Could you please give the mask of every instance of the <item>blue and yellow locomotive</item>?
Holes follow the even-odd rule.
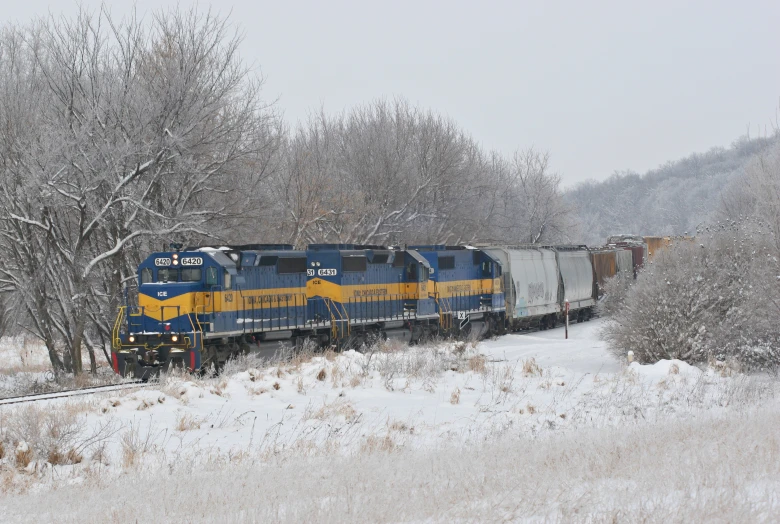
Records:
[[[233,355],[253,351],[278,349],[282,342],[295,346],[308,338],[323,346],[359,346],[379,337],[414,342],[438,334],[483,333],[499,325],[503,318],[503,293],[500,288],[500,265],[484,251],[457,247],[425,246],[415,249],[388,248],[384,246],[341,244],[313,244],[305,251],[293,249],[291,245],[252,245],[192,248],[151,254],[138,268],[138,303],[122,307],[113,330],[113,366],[117,373],[144,378],[173,366],[197,370],[212,365],[218,367]]]
[[[309,311],[316,319],[334,317],[334,338],[359,343],[372,335],[378,335],[412,342],[435,333],[438,329],[436,305],[428,291],[430,266],[427,261],[413,250],[391,249],[381,246],[364,246],[345,244],[320,244],[309,246],[307,253],[310,266],[307,293],[310,303]]]
[[[302,332],[316,335],[318,327],[325,331],[325,325],[316,326],[307,321],[307,260],[305,251],[294,251],[290,245],[267,245],[257,244],[221,248],[205,247],[173,252],[154,253],[138,266],[138,305],[121,307],[114,326],[112,359],[115,372],[145,377],[173,364],[195,370],[211,364],[218,365],[234,353],[249,351],[251,342],[261,347],[264,342],[290,339]]]
[[[409,247],[420,253],[430,264],[431,296],[435,299],[440,318],[440,328],[444,331],[453,334],[467,334],[474,337],[480,337],[490,333],[499,333],[504,331],[506,305],[502,285],[502,266],[495,258],[483,250],[467,246],[420,245]]]

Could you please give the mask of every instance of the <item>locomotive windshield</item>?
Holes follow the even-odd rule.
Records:
[[[181,273],[181,282],[197,282],[201,281],[202,277],[202,272],[201,268],[182,268]]]
[[[173,268],[158,268],[157,283],[178,282],[178,270]]]

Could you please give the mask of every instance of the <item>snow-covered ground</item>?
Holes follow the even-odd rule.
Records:
[[[29,394],[45,393],[110,383],[118,381],[103,354],[96,355],[98,371],[96,375],[83,375],[76,380],[71,376],[60,376],[58,381],[52,371],[49,356],[45,345],[34,336],[0,336],[0,399]],[[90,365],[88,352],[83,351],[82,362],[84,369],[88,370]]]
[[[49,361],[45,346],[38,340],[32,337],[26,336],[4,336],[0,338],[0,370],[4,373],[11,373],[21,371],[32,371],[45,370],[49,363]]]
[[[560,329],[524,335],[510,335],[477,344],[451,343],[414,347],[392,346],[360,353],[306,355],[271,367],[250,360],[230,364],[219,378],[198,379],[187,375],[166,377],[158,386],[74,400],[55,400],[24,407],[0,407],[0,429],[5,451],[2,466],[0,510],[6,519],[82,519],[76,508],[59,507],[89,491],[114,521],[157,518],[177,520],[264,520],[273,514],[223,508],[215,501],[192,515],[184,513],[188,494],[167,490],[161,498],[149,490],[150,507],[137,514],[138,486],[178,486],[183,492],[190,476],[199,486],[221,478],[206,493],[199,487],[193,494],[213,493],[214,501],[229,498],[255,484],[262,491],[264,477],[283,484],[284,475],[315,476],[305,481],[288,479],[290,489],[306,489],[300,509],[290,506],[292,499],[278,498],[274,520],[312,520],[312,495],[319,494],[323,520],[361,520],[360,514],[376,516],[367,520],[422,519],[533,517],[563,519],[576,505],[567,496],[595,489],[604,498],[612,490],[606,480],[594,487],[583,464],[574,464],[576,453],[606,452],[604,441],[629,449],[656,438],[677,438],[686,431],[705,431],[718,438],[711,428],[732,424],[753,427],[779,418],[776,381],[771,377],[735,375],[692,367],[680,361],[663,361],[651,366],[626,365],[610,355],[598,336],[600,321],[571,325],[569,341]],[[404,471],[416,482],[436,482],[436,478],[413,472],[412,463],[453,483],[452,493],[441,487],[430,497],[449,498],[460,510],[453,513],[446,508],[394,513],[393,506],[355,512],[367,495],[361,486],[382,483],[370,465],[387,468],[387,502],[402,503],[405,484],[392,470]],[[539,470],[529,470],[520,477],[507,467],[529,468],[547,464],[560,478],[542,475],[547,483],[530,510],[525,501],[508,506],[502,489],[479,462],[483,454],[501,479],[517,483],[521,492]],[[346,490],[347,507],[331,508],[325,491],[306,487],[318,478]],[[662,464],[685,464],[696,457],[632,458],[625,454],[626,468],[653,468]],[[615,490],[641,496],[639,473],[624,482],[615,479]],[[686,493],[664,493],[661,485],[653,487],[654,505],[690,496]],[[474,487],[480,495],[459,493],[463,486],[457,471],[465,478],[484,471]],[[767,500],[763,494],[768,483],[758,483],[752,497],[779,510],[778,499]],[[701,453],[684,442],[670,443],[670,453]],[[622,506],[612,499],[611,505],[638,517],[647,505]],[[570,461],[578,479],[569,478],[560,461]],[[777,468],[768,473],[769,484],[780,482]],[[31,495],[52,505],[28,506]],[[232,488],[233,474],[242,479],[240,487]],[[761,417],[753,413],[760,405],[768,412]],[[582,518],[596,510],[587,503]],[[564,498],[560,485],[574,489]],[[340,473],[329,470],[329,463],[344,470]],[[621,457],[604,457],[617,465]]]

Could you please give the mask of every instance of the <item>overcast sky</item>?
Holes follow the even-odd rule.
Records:
[[[616,170],[630,169],[643,172],[671,160],[718,145],[727,146],[751,126],[751,137],[770,129],[780,100],[780,1],[635,2],[510,2],[466,1],[304,2],[237,0],[211,3],[246,32],[242,55],[262,69],[268,98],[277,98],[287,120],[293,124],[321,105],[331,113],[380,97],[402,96],[414,104],[450,116],[487,148],[507,153],[531,146],[550,151],[555,168],[568,186],[587,179],[603,179]],[[5,1],[0,18],[24,23],[40,14],[77,12],[77,3],[46,0]],[[137,7],[141,13],[167,6],[195,4],[186,0],[138,0]],[[114,14],[126,13],[129,3],[107,2]],[[100,1],[82,0],[83,5],[96,9]]]

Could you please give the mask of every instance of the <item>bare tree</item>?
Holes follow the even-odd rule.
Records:
[[[541,153],[531,149],[516,152],[511,162],[500,166],[498,170],[498,183],[496,187],[496,208],[490,224],[493,238],[507,242],[533,244],[566,241],[574,236],[575,226],[573,209],[564,202],[560,187],[560,177],[549,170],[549,153]]]
[[[0,143],[2,190],[0,197],[0,226],[6,246],[1,272],[5,283],[24,295],[33,330],[48,344],[54,367],[63,366],[54,356],[57,340],[67,349],[65,366],[80,374],[82,346],[89,350],[92,370],[96,367],[94,349],[107,339],[108,314],[120,302],[122,285],[133,279],[140,244],[209,234],[241,211],[234,207],[247,191],[234,191],[259,182],[275,145],[274,117],[259,97],[260,84],[238,58],[239,37],[224,20],[208,13],[174,11],[158,13],[148,25],[134,18],[117,22],[103,10],[95,16],[82,11],[76,19],[43,19],[27,29],[6,28],[0,48],[2,56],[2,97],[4,126],[10,127]]]
[[[279,203],[277,215],[282,217],[282,237],[298,245],[316,241],[371,243],[418,242],[472,242],[476,241],[529,242],[553,241],[564,238],[571,228],[571,211],[563,202],[558,177],[548,171],[548,156],[530,150],[517,155],[513,165],[496,153],[486,155],[480,146],[452,121],[413,107],[403,100],[388,102],[380,100],[344,114],[329,117],[322,111],[312,116],[286,144],[284,166],[270,185]]]

